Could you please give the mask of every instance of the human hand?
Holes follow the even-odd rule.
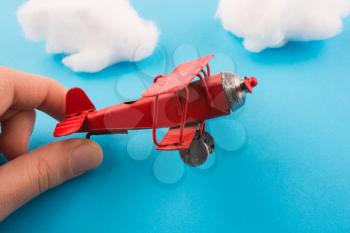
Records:
[[[27,74],[6,68],[0,66],[0,121],[1,125],[0,144],[0,151],[9,162],[0,167],[0,221],[5,218],[23,204],[40,194],[68,180],[80,175],[89,170],[94,168],[100,164],[102,160],[102,151],[98,145],[90,140],[82,139],[71,139],[53,143],[29,152],[28,149],[29,140],[33,129],[35,118],[35,109],[38,109],[59,120],[63,118],[65,114],[65,98],[66,90],[59,84],[52,80],[34,75]]]

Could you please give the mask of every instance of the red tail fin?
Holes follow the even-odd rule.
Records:
[[[67,117],[79,114],[83,112],[84,111],[92,111],[96,109],[95,107],[83,90],[79,88],[72,88],[67,92],[66,99],[66,117]]]
[[[78,88],[72,88],[67,92],[66,99],[66,119],[61,122],[57,124],[54,134],[55,137],[65,136],[74,133],[78,132],[83,131],[83,125],[88,114],[88,112],[95,110],[95,107],[87,96],[82,89]]]

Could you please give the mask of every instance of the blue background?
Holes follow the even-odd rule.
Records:
[[[251,54],[242,48],[241,41],[223,30],[220,23],[213,18],[218,1],[182,0],[174,1],[152,0],[132,0],[133,4],[142,16],[156,21],[161,31],[160,45],[153,57],[137,64],[121,63],[96,74],[75,74],[61,64],[62,56],[52,56],[45,53],[44,43],[35,43],[25,40],[15,17],[16,8],[24,1],[16,0],[4,1],[0,2],[0,64],[25,71],[55,78],[67,87],[80,86],[86,91],[98,108],[108,106],[130,98],[137,98],[150,81],[152,75],[166,72],[179,62],[210,53],[220,54],[211,67],[217,72],[231,67],[242,75],[256,75],[260,82],[256,91],[248,100],[243,110],[226,118],[210,122],[209,127],[218,144],[215,154],[204,168],[195,169],[183,166],[176,153],[165,154],[154,151],[143,160],[135,161],[130,154],[142,156],[143,148],[150,148],[150,132],[135,132],[130,135],[102,136],[93,138],[104,148],[105,162],[96,170],[50,191],[30,202],[0,224],[0,232],[8,233],[65,232],[218,232],[309,232],[350,232],[350,123],[350,73],[349,64],[350,20],[346,19],[343,34],[324,42],[289,43],[285,48],[269,50],[259,54]],[[52,136],[55,122],[43,114],[39,114],[31,144],[35,148],[55,140]]]

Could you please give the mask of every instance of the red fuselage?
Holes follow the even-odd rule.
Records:
[[[154,105],[155,97],[144,97],[138,100],[124,103],[91,112],[88,114],[84,125],[80,132],[102,133],[108,131],[143,129],[152,128],[154,116]],[[207,86],[213,100],[211,105],[208,99],[205,90],[199,80],[191,83],[188,88],[189,92],[189,97],[188,114],[185,120],[186,123],[203,121],[207,119],[213,118],[229,114],[230,110],[229,104],[222,85],[222,73],[206,78]],[[177,126],[181,123],[181,119],[183,112],[185,97],[185,93],[183,90],[176,93],[164,94],[159,96],[157,128],[168,128]]]

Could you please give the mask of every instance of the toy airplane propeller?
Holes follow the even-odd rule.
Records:
[[[152,129],[153,141],[158,150],[178,150],[184,162],[192,166],[197,166],[203,164],[214,149],[214,139],[205,129],[205,120],[226,115],[244,105],[246,93],[252,93],[253,89],[257,84],[257,80],[253,77],[241,79],[236,74],[228,73],[210,74],[209,61],[213,58],[213,54],[180,65],[168,75],[159,75],[154,78],[154,82],[142,95],[140,99],[97,110],[85,93],[79,88],[73,88],[68,91],[66,98],[66,119],[58,123],[54,132],[55,137],[64,136],[80,132],[86,132],[89,139],[91,135],[112,134],[126,134],[129,130]],[[161,141],[157,140],[157,132],[158,128],[170,128]],[[193,81],[196,77],[200,80]]]

